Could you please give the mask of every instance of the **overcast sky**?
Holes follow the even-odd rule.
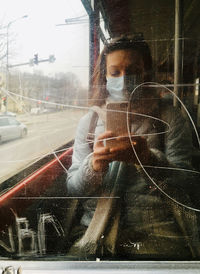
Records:
[[[66,18],[78,17],[87,14],[80,0],[0,0],[0,16],[1,24],[5,26],[10,22],[25,15],[29,15],[27,18],[18,20],[11,25],[9,31],[9,50],[12,55],[9,59],[9,64],[14,64],[26,62],[33,58],[34,54],[38,54],[39,59],[45,59],[49,57],[49,55],[54,54],[56,58],[56,62],[51,64],[45,63],[32,67],[26,66],[19,68],[33,73],[35,69],[43,71],[46,75],[52,75],[58,72],[73,72],[77,74],[83,85],[87,87],[88,81],[88,23],[72,25],[56,26],[58,24],[64,24]]]

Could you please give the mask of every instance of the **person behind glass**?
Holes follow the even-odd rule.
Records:
[[[68,254],[85,258],[91,255],[98,256],[134,259],[138,256],[143,258],[178,259],[190,259],[198,256],[198,236],[195,212],[180,205],[175,201],[191,206],[190,200],[186,193],[189,183],[186,173],[157,167],[176,167],[189,169],[192,144],[190,131],[186,121],[182,116],[179,110],[161,103],[156,89],[146,87],[139,89],[130,97],[135,84],[151,81],[152,67],[152,58],[148,45],[144,40],[126,37],[116,38],[105,46],[98,60],[94,74],[92,91],[93,97],[91,101],[93,105],[92,109],[80,120],[75,139],[72,164],[68,172],[67,185],[69,195],[75,197],[83,197],[80,202],[83,208],[83,214],[77,227],[72,229],[71,236],[72,246]],[[131,108],[134,113],[131,126],[131,135],[137,135],[128,142],[121,142],[125,138],[105,130],[105,121],[104,116],[105,104],[109,102],[124,101],[131,99]],[[94,111],[98,112],[98,118],[94,128],[95,139],[93,147],[87,140],[88,134],[94,121]],[[109,138],[116,138],[116,143],[120,142],[119,146],[108,148],[103,141]],[[164,120],[169,126],[168,130],[157,120],[148,117],[148,115]],[[152,180],[148,177],[139,163],[132,146],[133,146],[139,158]],[[164,193],[155,187],[153,181],[157,183]],[[156,134],[163,131],[163,134]]]

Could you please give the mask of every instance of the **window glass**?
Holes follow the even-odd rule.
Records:
[[[19,125],[19,122],[12,118],[9,118],[9,124],[12,125]]]
[[[5,126],[9,124],[8,121],[8,119],[6,118],[0,118],[0,126]]]
[[[0,111],[6,118],[0,118],[1,127],[9,121],[10,125],[20,125],[0,132],[0,255],[2,259],[9,258],[38,260],[52,258],[56,260],[121,260],[125,261],[146,260],[200,260],[200,206],[199,202],[200,164],[199,138],[200,124],[199,75],[200,68],[199,39],[199,1],[138,1],[102,1],[61,0],[59,1],[19,0],[14,3],[10,0],[2,1],[0,16],[0,96],[1,100]]]
[[[51,174],[47,172],[43,181],[51,181],[49,186],[44,186],[40,194],[36,191],[35,180],[28,195],[24,187],[20,188],[20,183],[36,171],[54,160],[71,146],[79,119],[84,115],[87,102],[89,77],[89,22],[88,15],[80,0],[72,1],[25,1],[21,0],[14,2],[1,0],[0,22],[0,113],[8,116],[0,120],[0,125],[19,125],[19,127],[8,127],[0,132],[0,184],[1,202],[0,217],[3,221],[0,232],[0,256],[10,258],[15,254],[20,258],[24,256],[46,255],[49,251],[42,251],[43,245],[39,238],[43,233],[42,227],[45,223],[45,230],[50,228],[47,237],[53,237],[48,249],[55,256],[63,252],[63,247],[54,248],[52,243],[58,240],[65,241],[63,229],[59,224],[62,218],[55,212],[50,212],[49,202],[46,203],[45,191],[51,191],[48,195],[55,196],[53,186],[56,178],[56,187],[60,191],[55,195],[65,197],[66,188],[64,183],[71,156],[66,156],[63,165],[60,161],[59,167],[54,166]],[[9,192],[12,188],[17,203],[12,204]],[[60,207],[60,199],[52,201]],[[36,201],[41,193],[43,200]],[[23,205],[23,197],[29,203]],[[22,193],[14,192],[18,187]],[[63,205],[62,215],[67,208]],[[41,236],[42,241],[46,239]],[[42,203],[40,212],[40,202]]]

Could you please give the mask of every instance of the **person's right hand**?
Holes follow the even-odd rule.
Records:
[[[116,137],[113,132],[109,131],[107,131],[99,135],[95,143],[94,148],[92,162],[92,166],[95,171],[105,171],[108,167],[109,163],[113,161],[113,155],[114,154],[110,153],[110,149],[108,147],[104,146],[104,140],[106,140],[108,138]]]
[[[138,163],[138,160],[134,151],[133,149],[133,145],[134,147],[138,157],[142,163],[147,164],[145,163],[149,163],[150,159],[150,151],[148,147],[146,139],[143,137],[135,137],[130,140],[132,141],[127,142],[127,136],[116,136],[114,133],[110,131],[106,131],[98,136],[97,140],[94,146],[94,150],[93,154],[92,163],[93,169],[96,171],[106,171],[110,162],[115,161],[122,161],[128,163],[132,162],[133,163]],[[116,146],[111,148],[104,146],[104,140],[108,139],[109,138],[114,138],[116,142]]]

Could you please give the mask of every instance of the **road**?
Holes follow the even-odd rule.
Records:
[[[27,125],[28,131],[28,135],[24,138],[11,141],[0,144],[0,183],[1,183],[12,176],[16,174],[21,170],[33,163],[44,156],[55,151],[59,147],[74,139],[74,137],[78,121],[79,121],[80,117],[84,115],[85,111],[81,110],[67,110],[55,113],[51,113],[39,115],[20,115],[16,118]]]

